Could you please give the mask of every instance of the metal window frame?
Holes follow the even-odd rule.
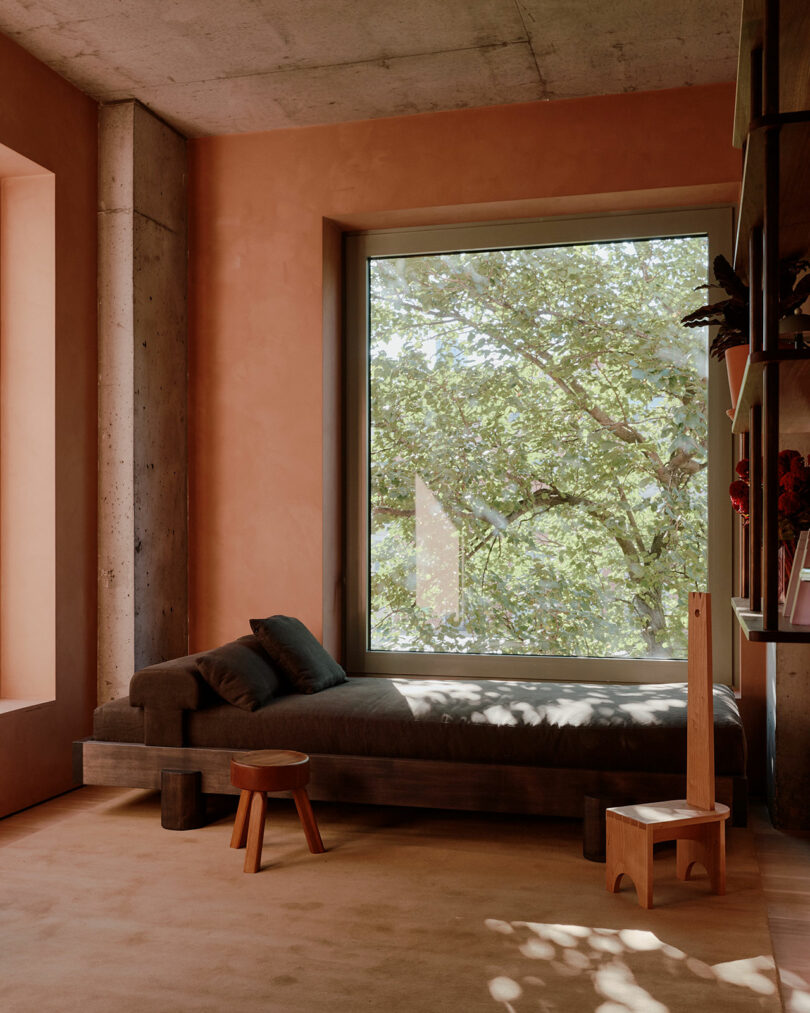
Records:
[[[368,533],[369,525],[368,434],[369,392],[368,353],[368,260],[375,258],[509,248],[564,245],[706,234],[709,244],[709,265],[720,252],[730,259],[732,242],[732,208],[716,207],[656,212],[635,212],[606,215],[352,233],[345,236],[346,298],[345,354],[346,512],[346,661],[351,673],[422,677],[610,682],[665,682],[686,680],[685,660],[591,658],[370,651],[368,647]],[[713,611],[713,656],[715,681],[731,684],[733,667],[732,612],[724,606],[732,596],[733,543],[727,491],[732,472],[732,438],[725,414],[727,383],[723,364],[709,358],[708,517],[708,589],[718,604]]]

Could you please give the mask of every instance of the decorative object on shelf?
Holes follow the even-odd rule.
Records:
[[[779,521],[778,525],[780,541],[795,543],[799,536],[800,531],[810,523],[810,467],[806,466],[805,459],[798,451],[787,449],[781,451],[778,456],[777,467],[780,489],[778,503]]]
[[[784,341],[789,341],[796,350],[806,350],[809,345],[804,335],[810,336],[810,315],[801,312],[801,307],[797,307],[792,315],[784,318],[780,323],[779,333],[780,337],[780,344]]]
[[[800,257],[792,257],[781,261],[779,265],[779,298],[778,302],[779,318],[784,322],[780,326],[780,333],[802,330],[807,317],[799,312],[810,294],[810,262]],[[791,323],[795,320],[796,324]]]
[[[779,485],[778,510],[779,562],[779,600],[784,603],[789,583],[798,539],[801,531],[810,525],[810,470],[801,454],[797,450],[785,449],[778,454],[777,469]],[[744,525],[749,521],[749,461],[741,458],[735,469],[739,477],[728,488],[733,509],[742,516]]]
[[[748,459],[744,458],[737,463],[735,470],[739,478],[730,484],[729,493],[733,509],[742,517],[744,526],[748,524],[750,507],[749,498],[749,464]]]

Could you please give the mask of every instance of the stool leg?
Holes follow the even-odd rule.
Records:
[[[247,838],[248,817],[249,813],[251,792],[243,789],[240,794],[240,797],[230,844],[230,847],[238,849],[245,846]]]
[[[583,857],[590,861],[601,862],[606,861],[606,809],[610,803],[602,796],[585,795],[584,799],[583,812]]]
[[[718,821],[714,823],[703,824],[695,828],[694,836],[677,839],[676,868],[678,879],[689,880],[692,867],[696,862],[704,866],[707,871],[712,890],[716,894],[723,895],[725,891],[725,821]]]
[[[706,860],[704,844],[696,832],[698,829],[702,832],[703,827],[689,828],[691,832],[690,836],[685,835],[678,838],[676,844],[676,874],[678,879],[688,881],[691,877],[693,866],[698,863],[706,867]]]
[[[267,805],[266,794],[261,791],[256,791],[251,794],[249,821],[247,836],[247,848],[244,867],[244,872],[249,873],[258,872],[260,867]]]
[[[606,887],[609,892],[618,893],[621,876],[626,875],[632,880],[636,890],[639,904],[646,909],[653,908],[653,845],[652,836],[647,827],[632,824],[622,821],[608,809],[606,813]]]
[[[713,891],[719,895],[724,895],[726,891],[726,853],[725,830],[726,825],[724,819],[717,822],[716,830],[707,839],[707,852],[711,855],[712,867],[709,871]]]
[[[299,816],[311,854],[324,853],[325,851],[314,814],[305,787],[292,790]]]
[[[640,828],[633,836],[629,852],[626,856],[626,870],[635,885],[639,905],[650,910],[653,906],[653,885],[654,881],[653,860],[653,844],[652,837],[647,828]]]

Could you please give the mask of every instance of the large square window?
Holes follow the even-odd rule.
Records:
[[[560,678],[675,679],[683,676],[689,590],[728,589],[728,550],[723,573],[710,534],[714,476],[727,483],[730,444],[722,388],[713,390],[706,331],[683,328],[679,319],[698,303],[728,215],[714,212],[416,232],[367,234],[350,240],[350,489],[350,666],[360,671]],[[724,454],[712,446],[713,415],[726,430]]]

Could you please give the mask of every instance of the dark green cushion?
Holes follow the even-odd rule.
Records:
[[[283,693],[283,684],[273,664],[257,638],[252,635],[247,635],[196,657],[196,664],[201,675],[212,688],[226,701],[244,710],[253,711],[265,705],[274,697]]]
[[[250,624],[253,631],[270,657],[293,687],[300,693],[312,694],[346,682],[347,678],[345,671],[323,647],[305,625],[295,618],[279,615],[263,619],[251,619]]]

